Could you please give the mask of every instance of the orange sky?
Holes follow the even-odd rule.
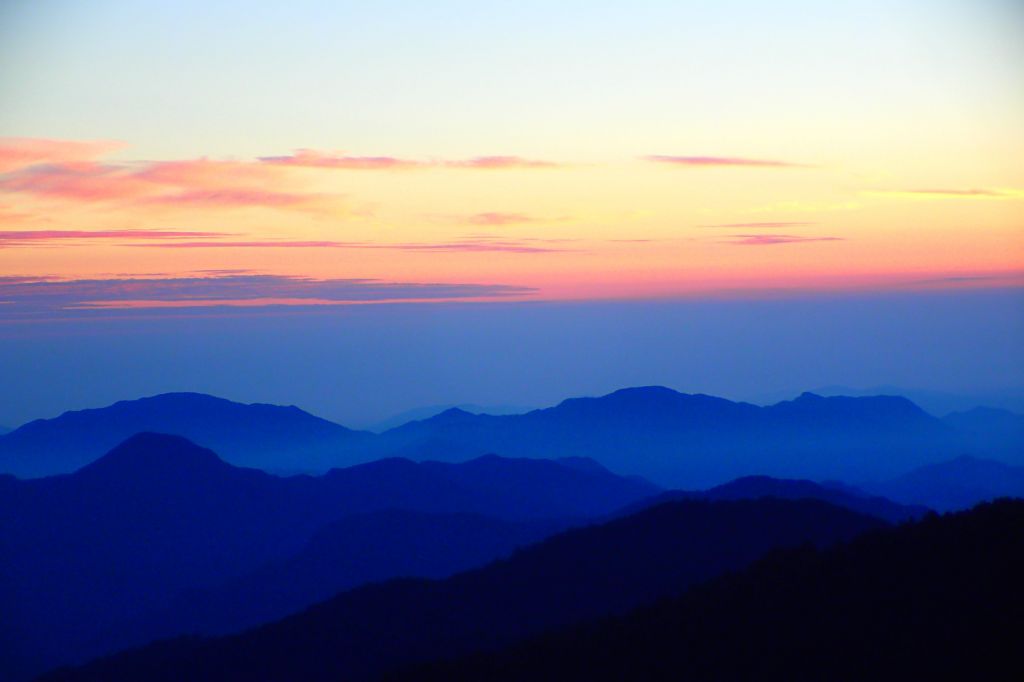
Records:
[[[76,280],[226,276],[226,271],[286,278],[290,292],[269,286],[246,295],[280,299],[296,295],[293,284],[349,280],[484,287],[462,296],[544,299],[649,298],[845,290],[1021,285],[1024,271],[1024,90],[1020,86],[1024,14],[1004,0],[882,2],[828,5],[787,0],[769,6],[748,0],[713,3],[564,3],[527,2],[486,8],[455,0],[431,7],[395,0],[371,8],[309,0],[289,13],[233,1],[132,4],[110,0],[84,11],[26,3],[0,17],[9,29],[0,41],[0,277]],[[0,301],[29,294],[0,289]]]
[[[1021,284],[1024,262],[1024,179],[1010,175],[983,184],[966,181],[966,173],[910,172],[874,177],[870,172],[812,158],[774,159],[662,155],[581,163],[570,159],[481,156],[456,159],[404,158],[307,151],[248,159],[132,160],[130,146],[109,142],[8,138],[0,142],[1,204],[0,269],[7,276],[79,279],[140,276],[177,276],[225,269],[319,279],[352,278],[402,282],[484,283],[531,287],[530,298],[605,298],[686,296],[713,293]]]

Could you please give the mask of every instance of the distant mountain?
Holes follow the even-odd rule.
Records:
[[[6,426],[2,425],[0,425],[0,435],[2,435],[10,432],[12,429]]]
[[[1011,463],[1024,464],[1024,415],[1000,409],[978,407],[967,411],[950,413],[942,420],[967,436],[977,447],[978,451],[987,453],[991,457],[996,457]]]
[[[775,548],[805,544],[828,545],[883,526],[883,522],[817,501],[765,500],[730,502],[682,501],[667,503],[609,523],[569,531],[514,554],[511,558],[440,581],[418,580],[395,581],[353,590],[284,620],[236,636],[214,639],[184,638],[162,642],[48,677],[53,680],[188,680],[195,682],[210,680],[366,680],[401,665],[496,647],[552,628],[625,611],[664,596],[680,594],[691,585],[748,564]]]
[[[1024,388],[983,391],[966,391],[958,393],[888,385],[874,386],[866,388],[857,388],[833,385],[812,389],[813,393],[825,396],[849,396],[860,397],[882,395],[896,395],[906,397],[934,416],[942,416],[959,411],[967,411],[979,406],[989,406],[995,408],[1020,412],[1024,411]],[[775,398],[771,398],[766,402],[774,402],[788,394],[783,394]]]
[[[851,488],[841,489],[803,480],[791,480],[777,479],[765,476],[749,476],[703,491],[667,491],[651,498],[629,506],[620,513],[632,513],[640,509],[672,500],[687,499],[723,500],[758,499],[768,497],[791,500],[806,499],[815,499],[894,523],[920,518],[930,511],[924,506],[899,504],[879,496],[872,496]]]
[[[34,671],[104,651],[95,634],[110,632],[145,611],[159,610],[184,591],[217,586],[299,554],[325,526],[350,516],[393,509],[434,514],[477,514],[516,522],[600,517],[657,492],[651,484],[615,476],[595,465],[588,470],[541,460],[509,460],[493,456],[458,464],[389,459],[330,472],[322,477],[299,476],[282,478],[261,471],[234,467],[207,450],[176,436],[140,434],[73,474],[29,480],[0,476],[0,668],[0,673],[14,678],[13,670]],[[334,583],[345,587],[371,573],[386,578],[410,563],[390,567],[368,560],[338,566]],[[466,546],[454,544],[449,566],[472,554]],[[444,565],[444,546],[436,545],[435,565]],[[506,530],[500,548],[507,548],[515,533]],[[442,521],[434,518],[434,531],[435,537],[443,536]],[[345,527],[354,538],[358,522],[350,520]],[[381,518],[370,516],[366,523],[380,525]],[[422,556],[420,566],[429,566],[431,558]],[[450,530],[454,540],[460,520]],[[398,557],[400,544],[390,549]]]
[[[386,677],[390,682],[552,680],[870,680],[1012,680],[1019,676],[1021,661],[1020,622],[1024,601],[1020,580],[1024,572],[1024,503],[1005,501],[956,515],[928,518],[922,522],[864,536],[850,544],[823,551],[811,548],[775,553],[737,575],[726,576],[676,599],[668,599],[621,617],[561,631],[500,652],[406,670]]]
[[[259,404],[242,404],[198,393],[172,393],[134,400],[121,401],[107,407],[67,412],[55,418],[35,420],[0,438],[0,470],[21,477],[37,477],[73,471],[96,459],[125,439],[139,432],[155,432],[179,435],[217,451],[228,461],[236,465],[288,472],[324,471],[332,467],[354,463],[348,453],[372,440],[372,434],[354,431],[307,413],[296,407]]]
[[[244,405],[197,394],[168,394],[33,422],[0,437],[0,469],[23,477],[70,471],[94,459],[134,432],[152,430],[182,435],[222,453],[227,461],[279,473],[316,472],[396,455],[417,460],[464,461],[490,452],[509,457],[551,458],[588,457],[617,472],[644,476],[665,486],[703,488],[755,472],[781,478],[876,480],[892,478],[920,466],[967,454],[1024,465],[1024,435],[1015,427],[992,426],[1006,421],[984,412],[940,421],[902,397],[823,397],[811,394],[765,407],[702,395],[689,395],[658,387],[623,389],[600,398],[571,398],[554,407],[513,415],[485,415],[454,409],[377,434],[353,431],[288,406]]]
[[[872,485],[870,490],[902,502],[924,505],[942,511],[967,509],[980,502],[1003,497],[1013,497],[1024,498],[1024,467],[1010,466],[1000,462],[964,456],[953,460],[922,467],[890,481]]]
[[[401,412],[368,427],[369,431],[380,433],[413,421],[424,420],[451,409],[456,409],[474,414],[484,414],[499,415],[520,414],[530,411],[535,408],[521,406],[507,405],[448,404],[420,407]]]
[[[908,400],[899,397],[825,398],[807,393],[794,400],[763,407],[702,395],[689,395],[658,387],[623,389],[603,397],[569,399],[554,407],[511,416],[474,415],[456,409],[385,432],[378,444],[383,450],[416,458],[430,456],[456,460],[492,451],[511,456],[561,457],[584,454],[617,471],[640,474],[666,485],[697,487],[720,483],[755,471],[776,477],[856,480],[897,475],[922,464],[961,454],[968,445],[954,427],[928,415]]]

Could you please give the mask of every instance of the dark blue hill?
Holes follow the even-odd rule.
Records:
[[[498,646],[560,626],[617,613],[665,596],[682,594],[688,587],[728,571],[740,569],[776,548],[803,545],[829,545],[884,526],[883,522],[817,501],[766,500],[726,502],[674,501],[604,524],[568,531],[513,554],[509,559],[439,581],[419,580],[394,581],[352,590],[284,620],[235,636],[211,639],[187,638],[162,642],[51,676],[55,680],[190,680],[194,682],[209,680],[367,680],[402,664],[449,657]]]
[[[75,473],[42,479],[0,478],[0,667],[0,671],[39,670],[48,663],[70,661],[105,650],[95,634],[112,632],[143,612],[159,609],[184,591],[217,586],[300,553],[324,527],[357,514],[397,510],[438,515],[475,514],[509,522],[579,519],[603,515],[658,491],[648,483],[619,477],[597,467],[586,471],[540,460],[510,460],[494,457],[459,464],[419,463],[394,458],[331,472],[323,476],[278,477],[259,470],[238,468],[219,459],[213,452],[176,436],[140,433]],[[346,587],[367,576],[389,577],[403,565],[352,566],[354,573],[346,576],[344,564],[337,567],[336,584]],[[391,548],[382,537],[381,556],[401,557],[408,533],[397,535]],[[447,558],[439,545],[435,566],[459,564],[457,553],[471,554],[463,543]],[[433,519],[435,538],[444,533],[444,519]],[[366,522],[377,525],[381,518],[370,515]],[[359,522],[350,521],[347,527],[352,534]],[[480,544],[482,555],[495,545]]]

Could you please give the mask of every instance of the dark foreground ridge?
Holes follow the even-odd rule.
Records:
[[[77,669],[60,671],[46,678],[53,680],[223,681],[228,680],[368,680],[398,666],[493,649],[554,628],[622,612],[665,596],[682,594],[690,586],[750,564],[773,549],[804,544],[827,545],[885,526],[884,522],[815,500],[788,501],[766,499],[734,502],[674,501],[604,524],[569,531],[521,551],[506,560],[443,580],[400,580],[356,589],[281,621],[235,636],[211,639],[179,638],[131,651]]]
[[[498,653],[411,669],[387,678],[393,682],[433,680],[711,680],[734,679],[785,680],[1016,680],[1024,667],[1020,636],[1024,607],[1024,501],[1003,500],[965,512],[938,517],[860,538],[849,545],[821,551],[809,547],[774,554],[737,575],[722,578],[675,599],[667,599],[626,616],[565,630]]]

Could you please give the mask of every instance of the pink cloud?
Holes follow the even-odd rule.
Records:
[[[317,279],[293,276],[227,273],[203,276],[155,277],[126,277],[60,280],[52,277],[0,277],[0,299],[7,304],[0,307],[0,319],[27,319],[89,315],[99,310],[122,310],[128,315],[131,311],[167,308],[218,308],[217,315],[235,307],[311,306],[323,303],[340,304],[359,304],[397,302],[434,302],[468,300],[496,300],[527,297],[537,293],[534,288],[502,284],[393,282],[367,279]]]
[[[553,162],[523,158],[518,156],[482,156],[464,160],[447,161],[442,164],[448,167],[491,170],[496,169],[520,169],[543,168],[554,168],[560,165]]]
[[[811,222],[749,222],[747,223],[740,223],[718,224],[707,225],[704,227],[727,228],[739,229],[746,228],[761,228],[768,229],[806,226],[816,224]]]
[[[758,246],[812,242],[835,241],[841,241],[844,239],[837,237],[808,237],[789,235],[734,235],[727,243],[737,245],[747,245]]]
[[[474,237],[465,239],[447,242],[419,242],[396,243],[321,241],[267,240],[231,241],[183,241],[131,244],[130,246],[150,248],[331,248],[404,251],[413,252],[498,252],[521,253],[546,253],[567,251],[566,249],[551,245],[565,240],[546,240],[534,239],[512,240],[497,240],[486,237]]]
[[[557,248],[519,241],[475,240],[434,243],[415,243],[388,245],[382,245],[378,248],[388,248],[409,251],[438,252],[500,252],[523,253],[548,253],[565,251],[565,249]],[[366,248],[377,248],[373,245]]]
[[[122,147],[122,143],[110,141],[75,141],[35,138],[0,138],[0,174],[37,164],[89,161]]]
[[[488,212],[483,212],[468,216],[464,221],[470,224],[488,226],[497,226],[535,222],[536,219],[524,214],[518,213]]]
[[[325,241],[200,241],[133,244],[129,246],[148,247],[171,248],[290,248],[336,248],[352,245],[341,242]]]
[[[82,202],[118,202],[131,204],[170,207],[197,206],[211,208],[259,207],[307,210],[326,210],[337,207],[337,197],[298,191],[280,191],[283,180],[280,169],[252,163],[199,159],[195,160],[114,165],[89,161],[31,165],[0,176],[0,191]]]
[[[214,187],[230,185],[237,186],[242,182],[251,183],[268,183],[280,180],[282,176],[278,170],[258,164],[238,161],[221,161],[202,158],[190,160],[154,162],[135,172],[133,177],[155,183],[183,187]]]
[[[923,197],[932,196],[937,197],[990,198],[1007,198],[1024,197],[1024,191],[1007,189],[984,189],[980,188],[960,189],[938,189],[891,190],[874,192],[876,194],[899,196],[919,196]]]
[[[325,195],[281,192],[250,189],[229,189],[199,189],[167,194],[160,194],[146,200],[147,204],[175,207],[191,206],[209,208],[242,208],[247,207],[325,209]]]
[[[74,162],[69,163],[33,165],[0,177],[0,190],[13,193],[22,193],[87,202],[125,199],[143,196],[152,190],[123,168],[91,162]]]
[[[314,150],[301,149],[289,156],[280,156],[260,157],[260,161],[265,164],[284,166],[359,170],[383,170],[404,169],[420,167],[428,164],[411,160],[387,156],[354,156],[325,154]]]
[[[317,168],[360,170],[390,170],[436,168],[482,169],[486,170],[501,169],[550,168],[560,165],[552,162],[524,158],[517,156],[482,156],[459,160],[428,160],[424,161],[387,156],[350,156],[343,154],[331,154],[308,149],[300,149],[291,155],[260,157],[259,162],[270,165]]]
[[[220,237],[228,233],[189,231],[125,229],[127,230],[102,230],[98,231],[76,230],[60,230],[0,231],[0,248],[14,246],[41,244],[52,242],[104,239],[126,239],[167,240],[202,237]]]
[[[729,157],[698,156],[650,155],[642,158],[653,162],[673,165],[695,167],[752,167],[775,168],[804,168],[811,167],[804,164],[794,163],[785,161]]]

